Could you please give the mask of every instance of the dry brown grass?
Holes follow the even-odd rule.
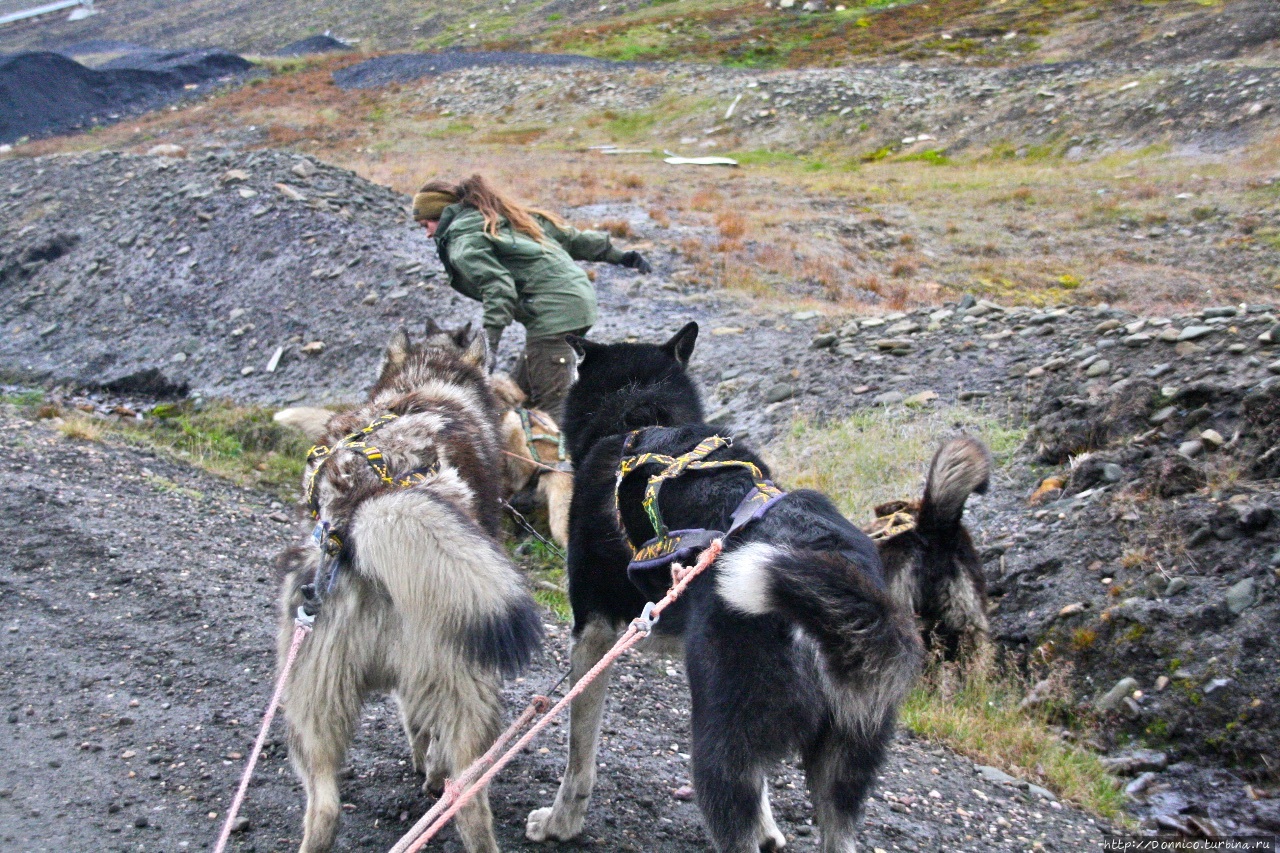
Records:
[[[721,236],[727,240],[735,241],[743,237],[747,230],[746,221],[743,215],[737,212],[727,211],[716,214],[716,225]]]
[[[891,263],[890,270],[890,274],[896,278],[906,278],[914,276],[919,271],[920,265],[920,259],[914,256],[900,256]]]
[[[615,238],[627,238],[632,236],[633,232],[629,221],[622,219],[607,219],[600,222],[595,228],[605,231]]]
[[[699,189],[690,195],[687,202],[687,207],[692,210],[703,212],[711,212],[716,211],[723,207],[725,202],[723,195],[715,188],[708,187]]]
[[[675,248],[696,264],[699,281],[785,301],[815,298],[842,310],[896,310],[969,291],[1011,303],[1108,302],[1143,311],[1173,310],[1205,301],[1262,301],[1280,280],[1280,264],[1269,279],[1214,275],[1172,252],[1152,253],[1173,243],[1135,245],[1115,228],[1123,220],[1139,227],[1171,226],[1201,209],[1203,221],[1230,213],[1233,243],[1218,250],[1252,247],[1270,234],[1257,200],[1242,204],[1242,192],[1275,196],[1267,179],[1280,168],[1280,134],[1232,166],[1196,163],[1193,168],[1165,156],[1121,155],[1091,163],[977,158],[942,166],[922,162],[873,163],[852,171],[834,167],[808,172],[800,161],[726,171],[673,169],[654,159],[621,160],[583,151],[586,106],[571,102],[572,90],[543,94],[541,115],[528,104],[505,116],[442,116],[428,105],[429,82],[376,91],[344,92],[329,83],[332,70],[355,58],[334,59],[172,112],[156,113],[81,136],[23,145],[21,155],[104,147],[141,153],[158,141],[184,143],[194,151],[256,125],[270,144],[295,148],[407,194],[428,178],[483,172],[522,200],[559,212],[601,202],[637,205],[661,228],[681,228]],[[1172,203],[1182,191],[1194,193],[1194,201]],[[890,246],[881,239],[882,231],[897,231]]]
[[[65,438],[75,440],[98,442],[102,441],[105,431],[102,425],[88,417],[78,414],[69,414],[57,427],[59,433]]]

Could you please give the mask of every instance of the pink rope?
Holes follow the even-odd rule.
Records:
[[[633,621],[612,648],[540,719],[475,781],[455,786],[453,792],[446,786],[446,794],[418,824],[397,843],[390,853],[415,853],[441,829],[455,814],[488,785],[501,769],[545,728],[578,695],[622,654],[648,635],[651,624],[638,619]],[[672,567],[673,584],[666,594],[650,611],[654,619],[683,593],[691,581],[713,562],[722,550],[722,539],[717,539],[702,552],[694,566],[685,569],[677,564]],[[421,835],[409,843],[421,826],[427,821],[432,811],[438,814]],[[473,771],[489,754],[472,764],[460,777],[460,781],[473,776]],[[453,801],[441,812],[440,807],[447,797]]]
[[[545,711],[551,702],[546,696],[536,695],[518,718],[504,731],[486,753],[467,767],[456,783],[451,780],[447,781],[443,795],[437,802],[392,849],[389,853],[405,853],[408,842],[427,827],[441,811],[451,804],[463,789],[472,782],[482,769],[488,766],[517,732],[525,727],[534,716]]]
[[[311,630],[309,625],[298,622],[285,664],[277,680],[274,691],[247,765],[241,779],[239,787],[227,814],[214,853],[223,853],[228,842],[236,816],[243,803],[254,768],[265,743],[266,736],[279,704],[288,675],[294,664],[302,641]]]

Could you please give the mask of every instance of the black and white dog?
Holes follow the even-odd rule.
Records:
[[[919,671],[923,651],[910,612],[896,604],[886,586],[874,543],[817,491],[788,492],[725,539],[723,553],[658,623],[654,633],[683,642],[692,698],[694,791],[718,853],[750,853],[782,847],[786,841],[772,818],[764,778],[771,766],[788,755],[801,755],[821,832],[823,853],[853,853],[856,820],[886,751],[897,710]],[[628,572],[636,548],[655,537],[655,523],[680,531],[727,531],[740,504],[769,472],[750,450],[711,439],[705,462],[731,465],[699,468],[664,481],[654,500],[657,519],[643,507],[648,481],[662,465],[642,462],[619,479],[621,461],[650,453],[678,458],[716,434],[704,421],[699,395],[685,371],[698,332],[691,322],[664,345],[630,344],[601,345],[570,336],[580,358],[578,382],[567,397],[564,428],[576,471],[570,518],[569,589],[574,618],[571,677],[576,681],[609,650],[622,628],[669,585],[669,570]],[[607,672],[580,695],[571,706],[569,762],[554,805],[530,813],[525,834],[532,840],[569,839],[581,833],[596,774],[595,757],[607,685]]]

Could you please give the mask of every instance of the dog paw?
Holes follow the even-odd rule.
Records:
[[[423,792],[435,797],[439,797],[443,795],[447,779],[447,773],[442,769],[435,772],[427,774],[426,778],[423,784]]]
[[[776,853],[783,850],[786,845],[786,838],[780,831],[775,828],[773,833],[765,836],[759,843],[759,850],[763,853]]]
[[[563,821],[557,819],[554,808],[547,807],[535,810],[530,813],[527,820],[525,836],[530,840],[539,842],[550,840],[569,840],[577,835],[581,830],[581,825],[575,828],[563,826]]]
[[[771,818],[766,821],[762,821],[757,830],[757,837],[758,849],[764,853],[775,853],[784,849],[786,845],[786,839],[784,835]]]

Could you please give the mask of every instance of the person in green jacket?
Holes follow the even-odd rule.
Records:
[[[559,420],[561,407],[576,374],[576,356],[564,339],[566,334],[585,335],[597,318],[596,291],[582,268],[574,260],[603,261],[649,273],[652,267],[637,251],[619,251],[604,232],[577,230],[554,214],[519,204],[498,191],[477,173],[458,184],[434,179],[423,186],[413,198],[413,217],[434,239],[451,287],[465,296],[483,303],[483,324],[488,338],[491,370],[502,333],[513,320],[526,327],[526,347],[517,364],[515,379],[529,397],[529,407],[543,409]]]

